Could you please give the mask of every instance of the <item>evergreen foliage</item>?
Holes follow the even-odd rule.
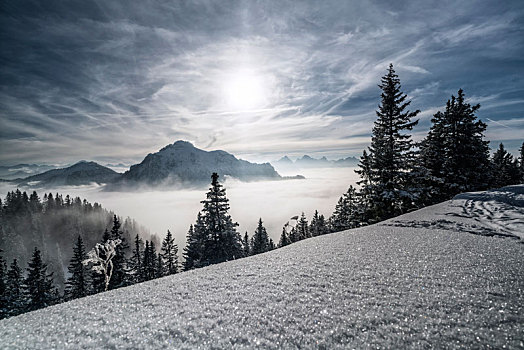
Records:
[[[242,241],[244,253],[245,258],[246,257],[251,255],[250,241],[249,238],[247,231],[246,231],[244,235],[243,241]]]
[[[160,255],[163,261],[162,263],[165,264],[165,274],[168,275],[174,274],[178,272],[178,255],[177,257],[178,250],[178,246],[174,243],[174,239],[170,231],[168,230],[165,238],[162,243],[161,250],[162,253]]]
[[[127,275],[126,256],[126,251],[128,250],[129,246],[127,242],[121,229],[121,225],[120,221],[115,214],[113,217],[113,226],[110,235],[110,239],[114,241],[120,241],[115,250],[115,255],[112,261],[113,265],[113,275],[110,281],[109,289],[113,289],[118,288],[124,286],[127,280],[129,280]]]
[[[5,261],[1,255],[0,256],[0,319],[7,317],[8,313],[7,296],[6,279],[7,281],[7,266]],[[0,253],[2,253],[2,250],[0,250]]]
[[[82,238],[79,235],[77,241],[73,249],[73,255],[68,270],[71,275],[66,283],[65,296],[66,300],[69,300],[83,297],[88,295],[88,279],[87,281],[88,274],[83,261],[87,259],[87,256]]]
[[[251,250],[251,254],[254,255],[266,252],[270,250],[269,238],[266,230],[264,226],[261,217],[258,222],[257,230],[256,229],[252,239]]]
[[[286,231],[286,227],[283,227],[281,235],[279,240],[278,247],[283,247],[290,244],[291,243],[289,239],[288,233]]]
[[[433,203],[450,198],[461,192],[487,189],[490,182],[490,170],[488,142],[483,140],[484,135],[487,125],[478,119],[475,114],[481,105],[471,105],[465,102],[464,91],[460,89],[457,97],[453,96],[447,102],[445,111],[436,113],[432,120],[432,125],[428,135],[421,144],[421,163],[425,170],[428,182],[423,185],[428,188],[430,197],[429,202]]]
[[[310,234],[308,226],[308,222],[304,213],[303,211],[299,219],[295,228],[296,230],[296,239],[298,240],[302,240],[308,238],[310,238]]]
[[[13,259],[11,264],[7,275],[6,288],[7,312],[7,317],[14,316],[24,312],[25,306],[25,300],[22,287],[23,283],[23,276],[22,271],[18,264],[17,259]]]
[[[353,186],[350,186],[347,191],[340,198],[330,219],[331,231],[336,232],[345,230],[357,227],[360,221],[360,215],[358,198],[356,190]]]
[[[32,311],[54,304],[57,300],[57,292],[55,287],[53,286],[52,273],[48,273],[46,264],[42,261],[41,252],[35,247],[31,260],[28,265],[26,278],[23,286],[27,303],[26,307],[27,311]]]
[[[509,185],[514,185],[520,183],[520,174],[518,161],[513,159],[512,155],[506,151],[502,143],[500,143],[498,150],[494,154],[492,159],[493,169],[493,178],[492,185],[495,187],[501,187]]]
[[[417,125],[418,121],[411,121],[420,111],[409,112],[407,109],[411,102],[407,100],[407,95],[401,92],[400,80],[390,64],[387,74],[383,77],[379,86],[382,90],[380,107],[376,113],[377,118],[372,131],[372,139],[368,154],[364,153],[361,159],[361,168],[358,172],[361,176],[362,191],[366,197],[367,210],[372,211],[365,215],[373,220],[378,219],[386,219],[404,212],[413,207],[417,194],[410,190],[414,181],[411,174],[416,155],[411,137],[407,132]]]

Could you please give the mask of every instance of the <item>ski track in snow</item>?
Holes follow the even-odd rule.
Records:
[[[404,227],[416,227],[453,230],[460,232],[466,232],[479,235],[490,236],[497,236],[517,238],[524,241],[524,185],[519,185],[515,186],[510,186],[495,190],[480,192],[465,193],[458,195],[451,201],[449,206],[452,210],[439,214],[447,218],[428,221],[418,220],[392,219],[393,220],[385,225]]]
[[[487,192],[461,195],[453,200],[401,216],[380,224],[309,239],[268,253],[179,274],[73,301],[0,321],[0,347],[6,349],[147,349],[162,348],[185,349],[306,349],[391,348],[524,348],[524,247],[515,230],[522,207],[493,197],[501,194]],[[524,186],[507,189],[517,201]],[[485,234],[473,234],[476,228]],[[501,231],[502,235],[486,234]]]

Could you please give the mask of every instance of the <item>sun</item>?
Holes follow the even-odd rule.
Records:
[[[223,85],[223,97],[227,108],[236,111],[247,111],[262,108],[267,102],[267,85],[263,77],[251,69],[244,68],[230,72],[224,76]]]

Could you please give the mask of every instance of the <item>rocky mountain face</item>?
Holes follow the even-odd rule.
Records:
[[[40,174],[27,177],[16,182],[20,185],[29,186],[47,187],[50,186],[75,186],[93,183],[103,184],[112,182],[122,175],[114,171],[95,162],[81,161],[67,168],[50,170]]]
[[[221,150],[211,151],[205,151],[197,148],[187,141],[178,141],[173,144],[166,146],[156,153],[148,154],[140,164],[134,165],[107,189],[116,189],[120,187],[145,185],[147,186],[204,184],[209,182],[212,173],[217,172],[221,177],[230,176],[243,181],[270,180],[277,180],[282,178],[269,163],[259,164],[252,163],[237,158],[231,154]]]

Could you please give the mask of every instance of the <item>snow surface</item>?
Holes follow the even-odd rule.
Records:
[[[7,349],[118,348],[234,349],[255,348],[273,349],[288,348],[342,349],[356,348],[524,348],[524,245],[521,238],[524,185],[489,192],[463,194],[453,200],[407,214],[379,224],[310,239],[264,254],[179,274],[70,302],[0,321],[0,346]]]

